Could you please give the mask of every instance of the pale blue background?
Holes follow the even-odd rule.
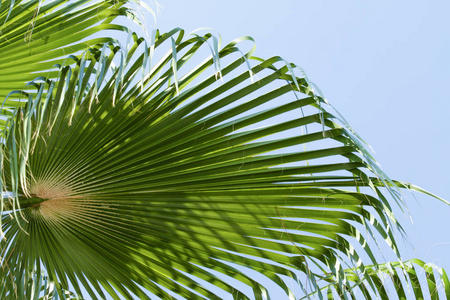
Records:
[[[175,27],[182,27],[188,32],[201,27],[209,27],[219,31],[225,43],[240,36],[249,35],[255,38],[257,46],[256,56],[267,57],[278,55],[304,68],[310,79],[319,86],[328,100],[340,111],[363,138],[374,148],[376,157],[387,174],[392,178],[414,183],[450,201],[449,157],[450,139],[449,99],[450,73],[450,1],[297,1],[213,0],[192,1],[180,0],[158,0],[163,7],[157,19],[157,27],[164,32]],[[415,257],[444,267],[450,271],[450,208],[432,198],[415,193],[415,197],[406,191],[405,196],[411,210],[414,226],[410,223],[408,218],[401,218],[416,250],[406,249],[404,259]],[[154,26],[153,21],[149,20],[148,25]]]

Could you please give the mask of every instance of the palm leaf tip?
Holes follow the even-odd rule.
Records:
[[[376,264],[373,247],[366,243],[376,231],[396,250],[388,202],[378,188],[391,181],[371,179],[369,170],[377,170],[369,157],[361,154],[362,142],[344,127],[339,125],[323,105],[323,98],[314,94],[305,78],[296,78],[293,65],[287,66],[281,58],[251,60],[250,73],[247,67],[249,53],[242,55],[234,42],[217,51],[218,57],[208,57],[197,64],[202,47],[207,47],[212,35],[184,37],[183,30],[176,29],[169,33],[156,36],[153,47],[136,38],[126,57],[116,48],[101,47],[77,61],[76,65],[60,66],[60,77],[35,84],[36,92],[27,91],[28,100],[22,109],[17,109],[3,133],[4,142],[2,146],[2,189],[13,193],[14,201],[3,201],[4,209],[17,211],[13,219],[6,212],[2,216],[2,228],[6,236],[1,245],[2,266],[18,266],[7,269],[5,278],[22,278],[24,273],[43,264],[60,298],[70,286],[79,294],[87,293],[93,299],[109,294],[115,298],[147,298],[146,290],[163,298],[169,298],[166,288],[187,299],[216,298],[218,292],[208,288],[205,281],[240,297],[261,298],[265,283],[250,274],[257,271],[289,293],[290,289],[278,275],[286,275],[299,281],[305,275],[309,283],[302,285],[304,294],[317,293],[326,285],[340,294],[346,294],[355,272],[369,272],[359,260],[363,255]],[[170,51],[139,79],[150,51],[158,51],[166,45]],[[233,278],[250,287],[253,295],[241,291],[227,278]],[[123,58],[119,68],[112,69],[112,63],[118,54]],[[216,70],[220,57],[221,80],[217,81]],[[377,286],[369,273],[366,277],[376,291]],[[344,268],[345,264],[356,265],[350,271]],[[254,83],[249,79],[254,75],[259,79]],[[372,192],[360,192],[372,188]]]

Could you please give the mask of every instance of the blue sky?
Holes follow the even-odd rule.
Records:
[[[375,150],[375,156],[385,171],[391,178],[414,183],[450,201],[450,191],[447,173],[450,168],[450,161],[448,157],[450,119],[448,115],[450,108],[448,87],[450,80],[450,20],[447,15],[450,10],[450,1],[323,1],[283,0],[277,1],[231,0],[227,1],[211,0],[182,1],[178,0],[158,0],[162,7],[156,24],[163,32],[175,27],[182,27],[188,32],[198,28],[207,27],[218,30],[225,44],[238,36],[251,35],[256,41],[257,48],[256,55],[265,58],[278,55],[304,68],[311,81],[318,85],[326,97],[346,118],[353,127]],[[450,270],[450,256],[449,207],[428,196],[405,191],[404,195],[414,221],[413,226],[407,217],[401,217],[415,251],[406,248],[405,258],[417,257]],[[148,25],[154,26],[151,20]]]

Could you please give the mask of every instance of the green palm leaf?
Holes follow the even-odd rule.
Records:
[[[22,92],[26,105],[16,110],[3,132],[2,159],[2,186],[11,196],[2,200],[3,209],[2,226],[5,238],[1,243],[2,266],[9,277],[18,279],[42,264],[60,297],[71,287],[79,295],[87,293],[91,299],[104,298],[106,293],[115,298],[148,298],[146,290],[163,298],[169,298],[165,288],[188,299],[220,297],[221,293],[207,287],[204,280],[239,299],[250,297],[260,298],[267,282],[252,276],[246,270],[255,270],[290,293],[289,288],[279,275],[286,275],[296,279],[306,294],[321,290],[321,281],[332,282],[337,291],[343,291],[354,278],[343,266],[348,265],[362,274],[369,287],[376,291],[381,290],[369,273],[377,268],[376,255],[367,242],[377,231],[397,253],[392,227],[402,230],[393,217],[389,203],[378,188],[383,185],[396,198],[395,183],[386,178],[362,146],[362,142],[330,113],[323,98],[315,93],[307,79],[295,76],[295,65],[286,65],[282,59],[255,60],[249,71],[247,64],[252,52],[242,55],[235,41],[197,65],[191,61],[203,56],[211,35],[185,37],[182,30],[156,36],[154,46],[148,47],[138,38],[126,54],[116,47],[99,47],[80,56],[75,66],[60,66],[56,80],[34,80],[35,91]],[[157,53],[166,43],[171,49],[146,72],[149,51]],[[251,287],[253,296],[229,279],[234,278]],[[366,256],[375,267],[365,268],[360,259]],[[111,66],[121,56],[122,60],[117,69]],[[3,293],[4,297],[14,297],[10,290]],[[217,74],[219,57],[221,72]]]
[[[2,279],[1,283],[2,283],[0,290],[0,295],[2,299],[31,299],[35,300],[58,299],[58,294],[54,282],[48,280],[48,277],[42,269],[38,266],[31,272],[24,272],[22,278],[11,276],[15,272],[9,272],[9,265],[0,269],[0,274]],[[66,290],[62,290],[64,299],[81,299],[75,294]]]
[[[341,286],[331,277],[324,277],[323,280],[330,283],[320,288],[324,291],[327,291],[330,300],[337,296],[343,298],[345,293],[348,297],[355,296],[362,296],[366,299],[398,299],[408,299],[408,295],[412,296],[416,299],[440,299],[440,296],[447,300],[450,296],[450,284],[446,271],[430,263],[427,264],[420,260],[416,259],[412,259],[402,263],[398,262],[392,262],[374,266],[366,266],[366,270],[367,274],[366,278],[361,278],[361,274],[356,273],[353,269],[345,270],[348,281],[348,286],[342,291]],[[376,293],[372,292],[367,286],[367,277],[376,287]]]
[[[65,0],[49,1],[34,0],[30,1],[18,0],[1,1],[0,8],[0,54],[0,99],[5,99],[2,103],[2,115],[11,116],[12,108],[24,105],[19,100],[20,91],[26,89],[27,83],[39,77],[55,79],[58,75],[56,67],[60,65],[74,63],[71,54],[77,54],[88,49],[101,47],[105,43],[112,42],[116,43],[116,39],[105,35],[106,30],[130,32],[126,26],[113,24],[114,19],[119,16],[127,16],[132,17],[134,13],[132,9],[126,6],[130,1],[107,1],[83,0],[69,1]],[[4,126],[5,119],[1,119],[0,126]],[[91,35],[98,33],[95,38]]]

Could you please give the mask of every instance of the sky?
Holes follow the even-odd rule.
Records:
[[[311,81],[318,85],[329,102],[341,112],[352,126],[374,149],[376,158],[384,170],[391,178],[413,183],[450,201],[450,186],[447,174],[450,169],[448,150],[450,146],[450,120],[448,116],[450,105],[448,88],[450,80],[450,20],[447,15],[450,10],[450,1],[322,1],[284,0],[276,1],[258,0],[198,0],[194,1],[176,0],[158,0],[162,6],[155,24],[163,32],[179,26],[188,32],[206,27],[216,30],[222,37],[224,44],[240,36],[252,36],[256,41],[257,49],[255,55],[266,58],[277,55],[302,67]],[[419,258],[450,270],[450,240],[449,221],[450,207],[429,196],[405,191],[404,197],[409,206],[413,224],[407,216],[399,216],[415,249],[405,249],[404,258]],[[155,26],[154,22],[149,20],[149,26]]]

